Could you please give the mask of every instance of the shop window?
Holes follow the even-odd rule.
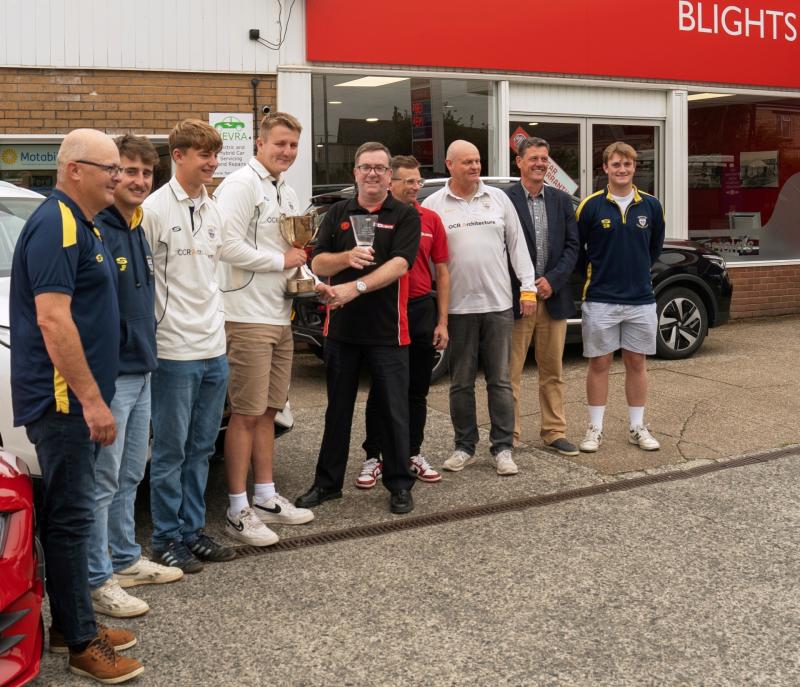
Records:
[[[688,172],[689,238],[703,242],[733,261],[748,261],[762,259],[800,259],[800,125],[800,99],[740,97],[707,98],[693,102],[690,95],[689,110],[689,168]]]
[[[39,143],[0,143],[0,180],[35,191],[47,196],[56,185],[57,175],[57,155],[60,143],[43,144]],[[155,171],[153,191],[168,181],[171,175],[171,161],[168,144],[154,142],[160,161]]]
[[[488,174],[489,157],[490,114],[493,110],[493,85],[490,81],[347,75],[320,75],[312,76],[313,136],[314,143],[312,181],[315,193],[325,190],[325,186],[340,186],[351,183],[355,151],[365,141],[377,141],[385,144],[393,154],[415,155],[422,165],[421,172],[425,178],[446,177],[445,154],[448,145],[455,139],[466,139],[478,147],[483,163],[483,173]]]

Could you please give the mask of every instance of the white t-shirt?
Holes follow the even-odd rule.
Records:
[[[155,275],[155,312],[157,323],[157,354],[159,358],[174,360],[201,360],[223,355],[226,349],[223,302],[216,278],[216,267],[222,242],[223,220],[215,204],[203,187],[199,202],[192,200],[174,177],[170,181],[147,198],[143,204],[144,214],[142,226],[152,251]]]
[[[612,197],[617,204],[620,208],[623,217],[624,217],[627,209],[633,200],[635,193],[632,189],[631,192],[625,196],[617,196],[612,194]]]
[[[449,314],[467,314],[503,311],[512,308],[512,292],[507,260],[507,254],[521,283],[521,290],[536,292],[534,269],[516,210],[508,197],[502,190],[480,183],[475,195],[468,201],[451,193],[449,180],[443,188],[425,199],[422,205],[436,212],[441,218],[447,234],[451,283]]]
[[[291,247],[282,237],[279,228],[279,220],[281,213],[288,216],[300,214],[299,202],[293,189],[279,179],[276,187],[273,183],[274,178],[254,156],[246,165],[226,178],[216,191],[214,197],[224,218],[225,228],[219,268],[220,283],[223,291],[227,321],[249,323],[290,325],[291,300],[284,297],[287,278],[295,272],[294,268],[285,270],[283,253]]]

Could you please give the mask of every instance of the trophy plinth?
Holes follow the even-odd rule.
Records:
[[[297,248],[304,249],[315,237],[319,228],[318,216],[315,211],[309,214],[298,216],[287,216],[282,214],[279,219],[279,231],[286,242]],[[316,295],[314,278],[306,273],[301,265],[287,280],[284,296],[289,299],[300,298],[308,298]]]

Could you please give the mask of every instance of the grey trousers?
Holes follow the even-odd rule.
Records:
[[[491,423],[490,440],[490,449],[492,456],[506,449],[512,449],[514,424],[514,399],[509,377],[509,362],[513,325],[513,311],[506,311],[476,314],[450,315],[448,320],[450,355],[450,411],[456,449],[474,455],[479,436],[476,416],[475,385],[479,362],[483,367],[488,396],[488,406]]]

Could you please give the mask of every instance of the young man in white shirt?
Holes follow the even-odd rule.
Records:
[[[449,319],[451,362],[450,412],[455,434],[455,450],[442,466],[447,470],[459,471],[476,460],[475,452],[478,434],[474,389],[479,359],[483,362],[491,424],[490,442],[492,458],[498,475],[514,475],[519,471],[512,457],[514,422],[514,400],[508,374],[513,324],[511,280],[507,262],[509,258],[520,283],[520,308],[522,317],[532,317],[536,311],[536,291],[534,270],[516,210],[504,192],[484,184],[480,178],[481,165],[479,150],[468,141],[456,140],[448,147],[446,164],[451,177],[445,187],[427,198],[422,205],[440,215],[447,233],[451,282]]]
[[[225,305],[225,325],[230,376],[228,393],[232,409],[225,440],[225,462],[229,496],[226,531],[228,535],[250,545],[267,546],[278,542],[278,536],[264,523],[303,524],[314,518],[310,510],[296,507],[277,493],[273,480],[274,418],[287,401],[292,361],[291,300],[285,297],[286,283],[294,269],[306,263],[306,252],[287,243],[280,233],[280,216],[299,215],[301,211],[295,192],[283,179],[283,173],[290,168],[297,156],[301,125],[293,115],[278,112],[264,117],[260,125],[256,155],[243,167],[226,178],[215,193],[215,199],[225,218],[225,235],[221,256],[221,279]],[[247,474],[252,463],[254,478],[254,495],[252,509],[246,491]]]
[[[234,550],[220,545],[205,534],[205,492],[209,464],[222,417],[229,371],[225,353],[224,308],[215,272],[222,244],[223,220],[215,203],[208,195],[204,184],[211,183],[222,141],[217,131],[206,122],[188,118],[175,126],[169,136],[170,152],[176,168],[175,177],[145,200],[143,226],[152,250],[156,283],[156,306],[158,365],[152,377],[152,416],[153,438],[150,479],[153,526],[152,546],[155,561],[180,568],[187,574],[201,571],[202,561],[226,561],[235,558]]]

